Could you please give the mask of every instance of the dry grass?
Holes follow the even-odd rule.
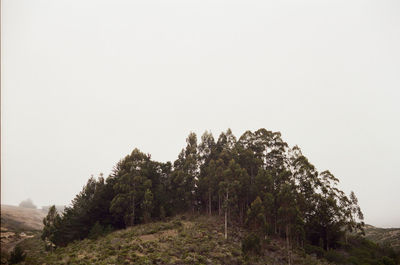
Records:
[[[40,210],[7,205],[1,205],[1,247],[2,251],[8,252],[12,251],[17,244],[23,241],[28,238],[32,238],[32,231],[40,231],[43,227],[43,223],[42,221],[45,216],[44,212]]]
[[[7,231],[22,230],[40,230],[43,228],[43,224],[42,220],[47,215],[43,211],[36,209],[32,209],[14,206],[6,205],[1,205],[1,223],[2,231],[7,228]]]

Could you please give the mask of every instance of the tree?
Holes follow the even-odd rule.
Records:
[[[115,176],[116,180],[114,186],[115,196],[112,200],[110,206],[110,211],[118,218],[122,218],[126,226],[132,226],[135,224],[136,220],[140,218],[141,211],[138,208],[141,204],[144,197],[145,191],[151,187],[152,183],[147,174],[151,165],[150,160],[150,156],[143,153],[136,149],[134,149],[130,156],[127,156],[124,160],[120,162]]]
[[[23,201],[19,204],[19,207],[28,208],[35,209],[37,208],[36,205],[34,205],[33,201],[29,198]]]
[[[205,197],[203,201],[207,201],[207,211],[210,216],[212,213],[212,201],[213,193],[215,192],[217,183],[216,174],[217,168],[216,164],[214,160],[211,160],[206,166],[202,168],[202,171],[200,175],[199,182],[198,192],[202,193],[200,197]]]
[[[58,245],[59,241],[60,241],[56,233],[60,223],[60,217],[56,209],[54,204],[53,206],[51,206],[47,215],[43,220],[44,227],[42,232],[41,239],[48,242],[49,244],[53,244]]]
[[[289,149],[288,144],[282,140],[280,133],[261,129],[254,131],[246,131],[237,141],[231,130],[220,133],[216,143],[211,133],[207,132],[203,134],[198,146],[196,133],[190,133],[186,140],[186,144],[174,162],[161,163],[152,160],[150,155],[136,149],[117,163],[108,178],[101,176],[97,179],[92,176],[80,192],[62,214],[58,214],[54,206],[50,208],[44,222],[42,238],[58,246],[64,246],[72,241],[100,235],[105,228],[116,229],[157,220],[183,212],[201,210],[210,215],[218,210],[218,215],[225,221],[224,234],[228,238],[228,226],[235,222],[245,224],[251,233],[274,234],[285,238],[289,263],[291,260],[290,249],[296,244],[310,243],[328,249],[337,247],[343,238],[347,241],[347,233],[363,233],[363,215],[353,192],[348,196],[337,187],[339,180],[328,171],[318,172],[297,146]],[[261,247],[258,237],[249,236],[246,242]]]
[[[265,233],[265,227],[266,221],[264,213],[265,211],[261,198],[258,196],[251,204],[250,208],[248,209],[247,214],[246,224],[254,231],[258,232]]]
[[[278,216],[280,223],[284,228],[286,241],[286,246],[289,264],[291,264],[291,242],[290,244],[291,238],[291,231],[295,225],[300,212],[297,206],[296,201],[296,192],[294,184],[289,182],[283,184],[278,196],[279,203]]]
[[[9,263],[10,264],[16,264],[25,260],[26,256],[26,254],[18,244],[10,254]]]
[[[219,185],[221,193],[225,194],[224,199],[223,208],[225,215],[225,239],[227,239],[228,215],[231,210],[231,208],[237,201],[237,194],[236,192],[238,188],[239,184],[239,180],[242,176],[247,172],[238,165],[233,158],[229,163],[228,167],[224,170],[223,174],[223,178]]]
[[[197,195],[197,199],[200,204],[208,213],[210,216],[212,213],[212,199],[216,184],[215,181],[215,176],[216,166],[215,162],[216,156],[216,144],[213,136],[210,132],[205,131],[201,138],[201,142],[198,147],[198,155],[200,167],[200,171],[198,177]]]
[[[191,132],[186,140],[187,144],[186,148],[182,150],[177,159],[174,163],[174,170],[172,174],[173,181],[176,185],[176,198],[177,202],[181,209],[185,210],[190,209],[194,212],[196,205],[196,196],[197,182],[199,174],[199,159],[197,151],[197,137],[195,133]]]
[[[147,189],[144,195],[144,199],[142,203],[142,207],[144,212],[143,217],[145,223],[149,222],[151,219],[151,215],[153,208],[153,195],[149,188]]]

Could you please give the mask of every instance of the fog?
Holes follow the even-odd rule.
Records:
[[[191,130],[199,136],[206,130],[211,130],[215,138],[229,127],[237,137],[247,130],[266,129],[280,132],[290,146],[298,145],[319,171],[329,169],[341,182],[340,186],[345,192],[355,191],[368,224],[385,227],[400,227],[400,139],[400,1],[390,1],[245,1],[192,0],[172,1],[103,1],[3,0],[1,10],[1,120],[1,203],[15,205],[30,197],[36,205],[69,204],[91,175],[109,174],[116,162],[137,147],[159,161],[173,161],[184,146],[186,137]]]

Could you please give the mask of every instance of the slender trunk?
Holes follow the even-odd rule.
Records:
[[[211,211],[211,190],[209,190],[209,199],[208,197],[209,203],[209,214],[211,217],[212,212]]]
[[[228,208],[228,204],[229,194],[227,190],[226,193],[226,205],[227,203],[226,207],[227,207],[225,210],[225,239],[227,239],[227,218]]]
[[[218,194],[218,213],[219,217],[221,214],[221,203],[220,194]]]
[[[328,232],[327,230],[325,235],[326,237],[326,250],[329,251],[329,245],[328,236]]]
[[[242,203],[240,203],[240,223],[243,224],[243,211],[244,207]]]
[[[132,215],[131,222],[131,226],[134,226],[135,210],[135,197],[133,194],[132,201],[132,207],[133,205],[132,210]]]
[[[323,230],[322,241],[324,250],[326,250],[327,252],[328,248],[328,231],[327,233],[326,229]]]
[[[251,185],[252,185],[254,181],[252,180],[254,179],[253,172],[253,168],[251,165],[251,175],[250,173],[251,179]]]
[[[291,263],[290,247],[289,236],[289,226],[290,225],[286,224],[286,244],[288,259],[288,264],[290,265]]]

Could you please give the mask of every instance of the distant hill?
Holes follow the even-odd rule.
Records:
[[[5,229],[15,231],[40,230],[43,228],[43,223],[42,221],[46,214],[42,211],[38,209],[27,208],[15,206],[5,205],[1,205],[1,225],[2,231]]]
[[[372,241],[381,245],[387,245],[393,247],[395,250],[400,251],[400,228],[381,228],[375,227],[371,225],[367,225],[365,226],[366,238]]]
[[[14,206],[6,205],[1,205],[1,246],[2,256],[1,261],[4,265],[4,257],[3,252],[7,253],[13,250],[16,245],[21,242],[28,238],[31,238],[35,235],[39,233],[38,231],[43,229],[43,223],[42,221],[46,214],[42,211],[37,209]]]

